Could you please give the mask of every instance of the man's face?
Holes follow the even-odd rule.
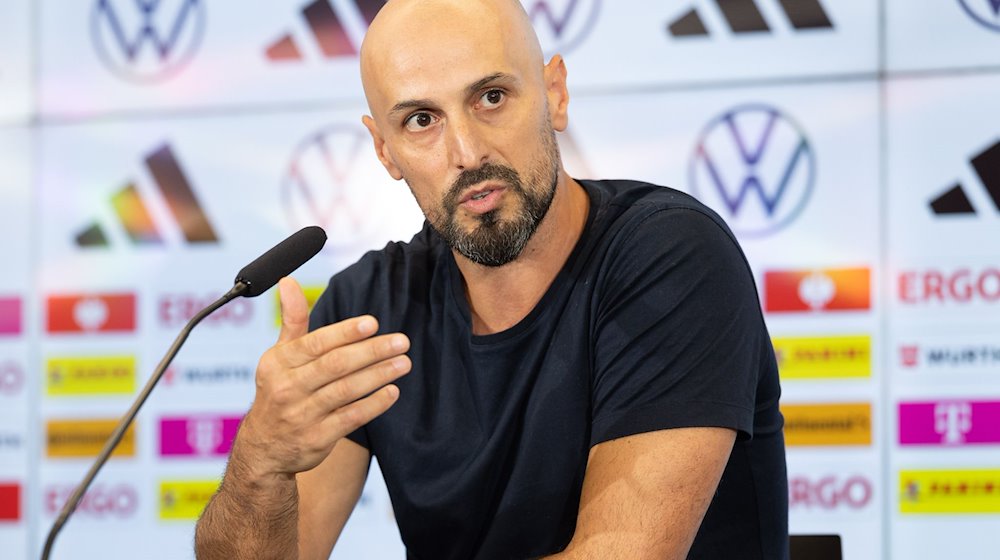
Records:
[[[554,196],[559,169],[558,162],[559,155],[553,131],[549,126],[538,132],[542,146],[535,161],[521,172],[507,164],[486,162],[476,169],[463,170],[448,188],[437,207],[429,208],[420,204],[430,223],[453,249],[472,261],[485,266],[501,266],[514,260],[518,257],[545,216]],[[416,190],[407,178],[412,192],[416,195]]]
[[[517,259],[546,213],[553,198],[560,170],[559,157],[540,63],[503,39],[502,31],[490,27],[478,28],[474,22],[464,28],[438,25],[426,33],[417,32],[379,47],[378,62],[365,86],[375,121],[376,149],[392,175],[405,180],[431,225],[455,250],[474,262],[488,266],[501,266]]]

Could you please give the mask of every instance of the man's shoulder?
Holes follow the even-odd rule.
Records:
[[[642,181],[617,179],[596,181],[586,180],[579,181],[587,190],[592,200],[597,206],[596,218],[612,231],[632,233],[644,229],[641,225],[667,226],[677,240],[709,230],[735,242],[734,237],[723,219],[714,211],[691,195],[673,188]]]
[[[369,251],[355,262],[332,276],[320,302],[334,316],[345,317],[387,308],[390,302],[401,301],[411,294],[427,290],[431,282],[441,271],[441,256],[448,252],[442,250],[443,242],[427,224],[408,242],[395,241],[387,243],[382,249]]]

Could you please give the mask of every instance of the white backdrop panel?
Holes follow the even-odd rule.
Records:
[[[814,27],[797,29],[777,0],[742,2],[746,9],[727,19],[719,3],[709,0],[656,3],[637,0],[599,2],[599,15],[588,34],[562,49],[570,66],[570,84],[584,89],[603,91],[616,86],[638,86],[716,82],[730,83],[753,79],[869,73],[875,73],[877,62],[877,3],[862,0],[809,2],[799,9],[825,21],[809,18]],[[586,17],[590,5],[598,0],[578,2],[568,1],[536,2],[553,6],[550,12],[566,14],[565,19]],[[673,35],[668,26],[693,12],[704,26],[704,32],[696,35]],[[541,36],[552,36],[551,26],[540,13],[535,18],[535,26]]]
[[[0,123],[26,123],[33,108],[31,77],[33,59],[31,45],[33,35],[31,23],[31,0],[7,0],[0,5]]]
[[[886,10],[886,54],[887,70],[892,72],[984,67],[1000,67],[1000,58],[997,54],[997,49],[1000,44],[1000,6],[993,0],[950,0],[917,4],[907,0],[885,0]]]
[[[995,173],[1000,159],[1000,134],[991,101],[1000,91],[1000,80],[995,76],[958,77],[890,80],[888,84],[888,249],[891,277],[890,349],[887,358],[892,376],[890,446],[892,546],[893,558],[932,557],[990,558],[994,553],[981,546],[977,536],[1000,530],[1000,514],[977,511],[977,497],[956,492],[952,512],[901,513],[901,505],[911,489],[900,487],[899,472],[911,470],[958,471],[956,484],[975,488],[974,477],[961,471],[996,468],[1000,463],[1000,439],[991,433],[989,418],[971,401],[1000,401],[1000,358],[998,303],[1000,296],[1000,262],[995,241],[1000,233],[1000,204],[993,200],[1000,192]],[[934,429],[901,417],[898,406],[932,402]],[[920,495],[934,493],[926,479],[913,491]],[[926,444],[902,446],[902,433]],[[982,439],[974,445],[963,441],[966,432]],[[951,432],[959,435],[946,444],[944,438]],[[985,495],[978,503],[996,502]]]
[[[172,0],[156,3],[149,21],[153,33],[141,34],[143,19],[136,3],[129,0],[61,1],[42,2],[40,19],[43,37],[41,45],[40,111],[45,116],[86,115],[133,110],[283,104],[306,101],[357,100],[362,98],[356,52],[366,27],[361,8],[378,2],[284,0],[255,4],[251,9],[239,1]],[[295,50],[289,57],[275,58],[268,55],[269,48],[283,41]],[[305,7],[314,6],[315,21],[330,25],[314,29],[303,15]],[[332,42],[329,54],[322,50],[323,41]],[[122,35],[114,33],[118,24]]]

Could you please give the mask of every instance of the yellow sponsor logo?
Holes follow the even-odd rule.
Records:
[[[120,421],[116,419],[79,419],[77,420],[47,420],[46,425],[46,456],[52,458],[87,458],[97,456]],[[122,439],[113,452],[111,457],[135,457],[135,423],[126,430]]]
[[[49,358],[46,363],[46,393],[50,396],[85,395],[107,395],[130,394],[135,391],[136,369],[136,359],[132,356],[108,356],[106,357],[79,357],[71,358],[65,357]]]
[[[904,514],[1000,513],[1000,470],[992,469],[980,470],[904,470],[899,473],[900,512]]]
[[[319,298],[326,288],[326,285],[307,285],[302,287],[303,291],[307,301],[310,312]],[[274,298],[275,302],[275,325],[279,327],[281,326],[281,317],[280,294],[276,289]]]
[[[780,337],[772,339],[778,363],[781,379],[844,378],[863,378],[871,376],[871,336],[837,336],[833,337]]]
[[[220,480],[183,480],[161,481],[159,489],[159,515],[161,520],[194,520],[198,518],[219,486]]]
[[[872,441],[871,403],[839,403],[835,404],[788,404],[780,406],[785,420],[784,433],[786,446],[815,446],[870,445]]]

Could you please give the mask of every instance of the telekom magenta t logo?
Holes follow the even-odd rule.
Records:
[[[160,422],[160,456],[220,457],[228,455],[242,418],[237,416],[197,415],[198,416],[162,418]]]
[[[964,402],[951,402],[947,403],[940,403],[935,406],[935,431],[942,436],[942,443],[951,445],[960,444],[965,441],[965,436],[972,428],[972,408],[970,403]]]
[[[906,402],[898,404],[899,420],[899,444],[904,446],[915,445],[942,445],[947,446],[970,445],[1000,445],[1000,401],[980,401],[944,400],[936,402]]]

